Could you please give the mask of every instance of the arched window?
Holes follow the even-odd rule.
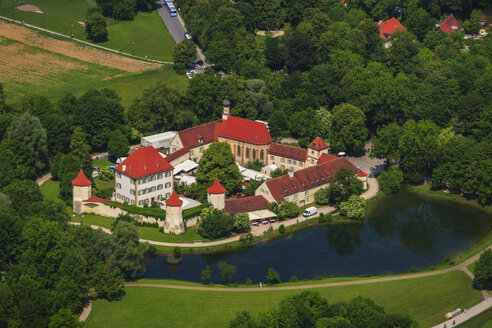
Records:
[[[252,157],[254,161],[256,158],[257,150],[253,149],[252,150]]]
[[[241,147],[239,146],[237,146],[237,156],[241,156]]]
[[[260,151],[260,160],[262,160],[263,162],[264,158],[264,151],[262,148]]]
[[[246,158],[249,158],[250,152],[250,150],[247,146],[246,151]]]

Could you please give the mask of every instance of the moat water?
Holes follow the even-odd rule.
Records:
[[[404,189],[396,194],[386,197],[374,203],[364,222],[329,224],[311,227],[281,236],[282,237],[245,247],[211,253],[183,255],[178,261],[172,261],[173,255],[159,255],[151,259],[146,259],[144,278],[163,279],[176,279],[200,282],[201,273],[208,265],[212,271],[211,281],[217,283],[223,282],[216,264],[222,260],[237,267],[237,271],[231,282],[244,283],[248,278],[257,283],[265,280],[268,269],[272,267],[279,273],[282,281],[287,281],[294,275],[300,280],[318,277],[331,277],[385,274],[389,272],[398,273],[408,272],[411,268],[420,269],[441,263],[448,254],[453,257],[473,247],[488,235],[492,227],[492,216],[477,208],[449,200],[418,194]]]

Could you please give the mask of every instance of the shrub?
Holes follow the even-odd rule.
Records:
[[[289,281],[292,282],[298,282],[299,281],[297,277],[296,276],[292,276]]]
[[[272,285],[277,284],[281,282],[279,274],[273,268],[269,268],[268,270],[268,274],[264,277],[268,280],[268,283]]]
[[[233,220],[232,216],[225,212],[219,210],[212,207],[202,209],[198,226],[198,233],[203,237],[212,239],[216,239],[225,236],[231,232],[233,228]]]
[[[247,285],[248,286],[253,284],[252,280],[248,278],[247,280],[246,278],[245,285]]]
[[[389,170],[382,172],[378,178],[378,182],[381,190],[386,194],[394,193],[400,190],[400,186],[404,179],[403,173],[396,166],[392,166]]]
[[[232,277],[236,272],[237,269],[236,266],[226,263],[228,262],[222,261],[217,264],[217,267],[221,272],[222,277],[226,285],[228,285],[229,284]]]
[[[236,232],[242,232],[246,230],[250,227],[250,222],[249,217],[247,213],[236,213],[233,217],[233,227]]]
[[[100,169],[98,178],[103,181],[108,181],[114,179],[114,173],[109,167],[105,167],[105,168]]]
[[[146,253],[150,255],[151,255],[155,254],[157,250],[156,246],[152,244],[148,244],[147,246]]]
[[[479,259],[477,262],[473,272],[475,277],[474,280],[474,285],[480,288],[489,290],[492,289],[492,252],[489,248],[481,254]]]
[[[249,243],[247,242],[253,241],[254,237],[252,233],[249,233],[245,234],[241,234],[240,237],[240,242],[245,243]]]
[[[347,201],[341,203],[339,207],[339,210],[340,214],[350,219],[360,219],[364,218],[365,214],[365,200],[360,197],[356,195],[352,195]]]
[[[185,221],[188,219],[199,216],[204,208],[206,208],[210,206],[207,202],[196,207],[183,211],[183,220]]]
[[[176,246],[175,246],[173,250],[173,254],[174,258],[179,258],[181,255],[181,251],[180,247]]]
[[[278,216],[279,220],[282,220],[286,218],[293,218],[298,216],[300,212],[300,208],[299,207],[296,203],[287,201],[282,203],[279,207]]]
[[[286,232],[285,226],[282,224],[279,226],[278,232],[279,230],[279,233],[283,233],[282,234]]]
[[[208,266],[202,271],[200,280],[205,284],[209,284],[211,279],[211,276],[212,272],[210,266]]]
[[[249,169],[257,171],[261,171],[264,165],[260,160],[256,159],[253,161],[251,161],[246,164],[246,167]]]

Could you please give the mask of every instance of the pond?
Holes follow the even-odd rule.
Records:
[[[173,255],[159,255],[155,258],[146,260],[146,271],[142,278],[165,279],[175,279],[199,282],[201,273],[208,265],[212,270],[212,282],[223,283],[216,263],[224,261],[237,267],[237,271],[231,282],[244,283],[249,277],[255,284],[264,280],[268,270],[271,266],[279,273],[282,281],[288,281],[293,275],[300,279],[311,279],[318,276],[325,277],[332,277],[385,274],[389,272],[398,273],[408,272],[411,268],[422,269],[441,263],[446,256],[456,256],[469,249],[487,237],[492,226],[492,216],[477,208],[445,199],[432,197],[416,193],[404,189],[397,193],[383,198],[374,203],[364,222],[327,224],[311,227],[285,235],[279,238],[236,249],[211,253],[183,255],[180,259],[174,259]]]

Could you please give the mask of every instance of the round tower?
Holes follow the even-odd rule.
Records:
[[[216,178],[213,184],[207,190],[207,201],[215,208],[221,210],[223,210],[225,206],[225,195],[226,189],[222,187],[218,179]]]
[[[72,180],[73,188],[73,212],[76,214],[82,214],[82,202],[90,198],[91,196],[91,188],[92,182],[87,178],[81,169],[76,178]]]
[[[164,232],[167,233],[181,234],[185,232],[184,224],[182,214],[182,207],[183,201],[181,201],[174,190],[173,191],[171,197],[165,201],[166,207],[166,218],[164,224]]]

